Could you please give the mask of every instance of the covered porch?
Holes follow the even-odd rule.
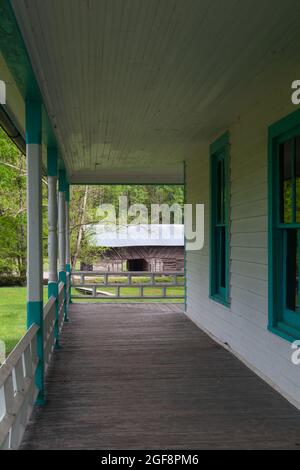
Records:
[[[237,359],[203,332],[186,317],[182,307],[171,304],[72,304],[70,308],[70,322],[66,325],[61,340],[62,350],[55,353],[46,381],[47,403],[35,410],[26,431],[21,448],[26,449],[247,449],[300,449],[300,416],[297,410]]]

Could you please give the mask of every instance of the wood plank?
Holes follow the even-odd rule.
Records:
[[[237,448],[247,449],[300,448],[300,413],[227,351],[218,345],[187,319],[180,306],[173,304],[89,304],[70,305],[70,322],[65,325],[62,341],[62,350],[55,352],[55,360],[50,368],[47,383],[47,404],[41,408],[37,408],[24,437],[22,448],[27,449],[198,449],[209,448],[220,449]]]

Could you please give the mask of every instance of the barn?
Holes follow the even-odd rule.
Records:
[[[128,271],[169,272],[184,272],[184,226],[179,224],[170,225],[166,224],[156,225],[158,224],[142,224],[138,225],[130,225],[124,228],[112,228],[101,225],[95,227],[95,238],[94,243],[99,247],[107,247],[107,249],[93,265],[80,264],[82,270],[108,271],[113,272]]]

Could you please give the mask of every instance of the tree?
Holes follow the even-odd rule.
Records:
[[[0,127],[0,274],[16,274],[21,277],[25,277],[26,273],[26,186],[25,157],[10,140]]]

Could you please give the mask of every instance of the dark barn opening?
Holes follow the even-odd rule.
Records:
[[[148,266],[148,262],[144,259],[129,259],[131,260],[127,260],[127,267],[128,271],[148,271],[149,267]]]

